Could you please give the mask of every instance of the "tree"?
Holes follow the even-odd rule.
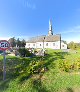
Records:
[[[16,41],[17,47],[21,47],[21,40],[20,42],[19,37]]]
[[[21,42],[22,47],[25,47],[26,43],[27,42],[23,39]]]
[[[77,43],[77,48],[80,49],[80,43]]]
[[[13,38],[11,38],[8,40],[10,43],[12,47],[16,47],[16,40],[14,36]]]
[[[71,49],[76,49],[77,47],[77,43],[75,43],[72,41],[68,44],[68,48]]]

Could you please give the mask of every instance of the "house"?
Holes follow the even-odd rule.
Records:
[[[54,35],[52,29],[52,23],[50,19],[49,24],[49,31],[47,37],[46,35],[34,37],[30,39],[26,42],[26,48],[45,48],[58,49],[67,49],[67,44],[64,43],[61,39],[61,34],[58,34]]]

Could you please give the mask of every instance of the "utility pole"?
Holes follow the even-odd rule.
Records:
[[[6,58],[5,51],[10,48],[10,43],[9,42],[5,40],[1,40],[0,43],[0,50],[4,51],[3,52],[3,81],[7,80],[6,79]]]
[[[6,62],[5,51],[3,51],[3,78],[4,82],[6,78]]]
[[[43,57],[45,52],[44,49],[44,44],[45,36],[43,39]]]

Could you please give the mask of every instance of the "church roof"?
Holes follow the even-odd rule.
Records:
[[[40,36],[34,37],[28,40],[27,43],[32,43],[39,42],[43,42],[44,39],[44,42],[51,42],[60,41],[61,35],[59,33],[58,35],[54,35],[46,36]]]
[[[52,35],[50,36],[46,36],[45,38],[45,42],[49,42],[60,41],[60,37],[62,36],[58,35]]]

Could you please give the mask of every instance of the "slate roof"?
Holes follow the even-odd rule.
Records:
[[[43,42],[44,39],[44,42],[51,42],[60,41],[61,37],[61,35],[59,34],[57,35],[45,36],[40,36],[34,37],[28,40],[27,43],[32,43],[39,42]]]

